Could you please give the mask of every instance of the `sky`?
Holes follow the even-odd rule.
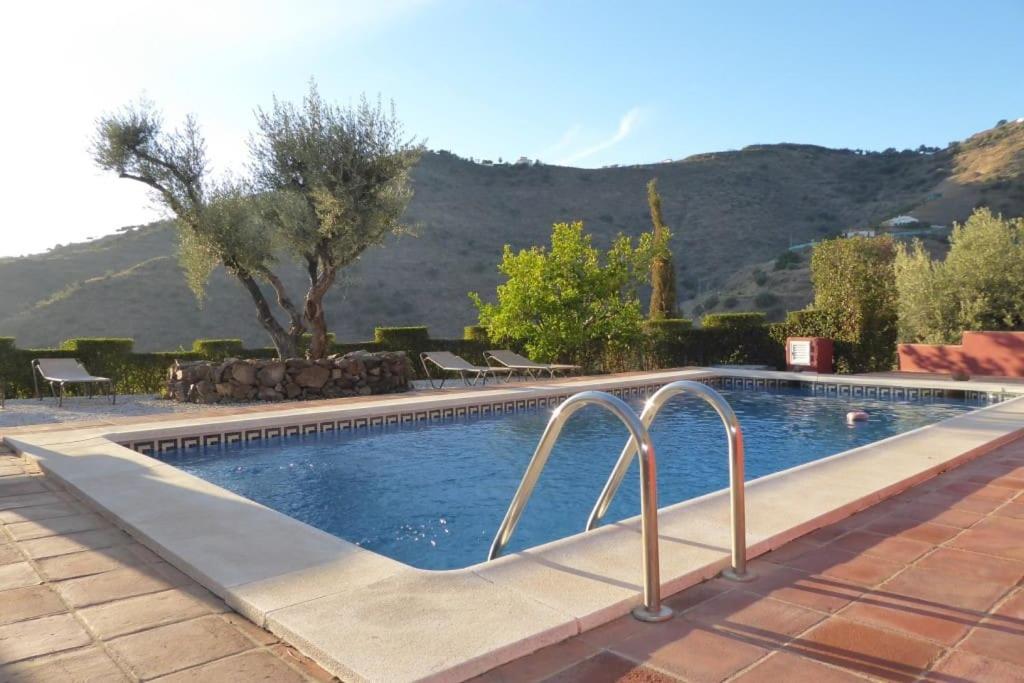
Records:
[[[1024,114],[1024,0],[955,2],[858,0],[746,2],[511,0],[180,0],[176,3],[96,0],[89,2],[10,3],[0,10],[0,57],[3,97],[0,107],[0,256],[34,253],[164,217],[141,186],[95,168],[88,149],[97,116],[144,96],[155,102],[171,125],[191,112],[202,124],[214,173],[244,172],[254,109],[278,98],[298,101],[314,78],[324,98],[349,105],[363,93],[393,101],[407,132],[433,149],[446,149],[465,157],[514,160],[522,155],[548,163],[583,167],[654,162],[760,143],[794,142],[863,149],[940,146]]]

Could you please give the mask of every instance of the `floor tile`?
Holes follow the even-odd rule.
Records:
[[[60,614],[0,626],[0,664],[6,664],[43,655],[55,653],[86,645],[91,641],[89,635],[70,614]]]
[[[77,608],[170,589],[190,583],[190,579],[166,563],[160,562],[136,567],[130,567],[55,583],[53,585],[70,606]]]
[[[956,683],[974,681],[981,683],[1019,683],[1024,680],[1024,669],[1009,663],[989,658],[966,651],[956,650],[934,667],[922,680],[931,683]]]
[[[818,574],[866,586],[873,586],[884,581],[902,569],[905,565],[880,558],[852,553],[828,545],[787,562],[787,566],[813,574]]]
[[[0,679],[7,683],[32,683],[59,682],[90,683],[117,683],[128,680],[121,670],[102,649],[95,647],[26,661],[0,668]]]
[[[841,612],[842,618],[870,624],[904,633],[910,636],[938,643],[945,646],[951,646],[961,639],[970,629],[981,621],[983,615],[974,611],[962,610],[936,605],[926,605],[914,599],[907,599],[884,592],[869,592]]]
[[[836,668],[786,652],[779,652],[769,656],[744,673],[733,679],[733,683],[779,683],[783,682],[832,683],[864,683],[864,678]]]
[[[789,603],[761,596],[750,592],[736,590],[703,603],[685,613],[682,618],[698,622],[718,630],[724,630],[739,637],[744,637],[759,645],[781,644],[824,618],[824,614]]]
[[[659,625],[657,629],[631,638],[611,648],[615,652],[633,661],[648,663],[658,669],[697,683],[719,681],[739,671],[767,654],[768,650],[727,634],[717,632],[710,628],[687,620],[678,618]]]
[[[914,681],[943,650],[937,645],[872,626],[836,617],[832,617],[788,645],[786,649],[808,658],[887,680],[902,681]]]
[[[48,587],[43,585],[37,585],[0,591],[0,625],[66,612],[66,607],[57,594]]]
[[[219,616],[208,616],[155,628],[112,640],[107,645],[118,659],[126,664],[133,673],[145,680],[202,664],[253,648],[254,644]]]
[[[907,564],[920,557],[934,548],[933,544],[900,537],[881,535],[864,531],[855,531],[844,536],[831,543],[828,547],[836,547],[850,552],[879,557],[898,563]]]
[[[526,657],[520,658],[493,670],[476,679],[480,683],[524,683],[544,680],[579,663],[583,662],[598,654],[599,649],[582,638],[572,638],[561,643],[544,648]]]
[[[1024,520],[992,516],[980,522],[951,541],[950,545],[961,549],[1018,560],[1024,561],[1024,545],[1021,541],[1024,536]]]
[[[876,592],[897,595],[907,599],[913,599],[923,607],[948,606],[978,613],[987,609],[1006,593],[1007,587],[999,582],[978,580],[966,581],[956,576],[917,567],[912,567],[879,587]]]
[[[142,546],[133,543],[97,550],[89,550],[37,560],[37,566],[45,578],[56,581],[85,576],[158,561],[158,557]]]
[[[877,521],[864,527],[864,530],[873,533],[921,541],[933,545],[938,545],[947,541],[959,533],[959,529],[956,527],[937,523],[920,521],[908,518],[898,519],[890,518]]]
[[[203,589],[196,588],[176,589],[125,599],[81,609],[78,614],[99,638],[110,638],[173,622],[200,616],[224,610],[223,604]]]
[[[41,582],[38,575],[29,563],[24,561],[0,565],[0,590],[4,590],[37,584]]]
[[[5,527],[12,538],[18,541],[54,536],[105,528],[110,529],[111,525],[100,517],[90,514],[76,514],[76,515],[10,523]]]
[[[219,660],[165,676],[158,679],[160,683],[250,683],[258,681],[269,683],[303,683],[307,679],[284,663],[281,659],[263,651],[250,651],[242,654]]]
[[[855,584],[819,575],[811,575],[789,567],[780,566],[773,572],[764,572],[751,582],[744,584],[744,589],[758,594],[823,612],[832,613],[843,607],[863,593],[864,588]]]
[[[90,550],[102,549],[129,543],[131,539],[125,533],[112,528],[108,528],[64,535],[33,539],[19,542],[21,549],[31,557],[38,559]]]
[[[996,582],[1009,588],[1024,578],[1024,563],[1011,560],[982,555],[949,547],[942,547],[917,562],[915,567],[949,575],[965,580]]]

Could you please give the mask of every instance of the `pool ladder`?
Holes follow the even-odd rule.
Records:
[[[602,520],[630,466],[634,452],[639,460],[643,586],[643,604],[633,609],[633,616],[642,621],[657,622],[671,618],[673,610],[661,604],[660,581],[656,455],[648,430],[663,405],[673,396],[687,394],[698,396],[711,405],[721,419],[727,431],[730,478],[731,540],[732,551],[731,566],[722,573],[725,578],[740,581],[750,580],[751,576],[746,567],[744,480],[744,451],[742,431],[735,413],[721,394],[704,384],[692,381],[677,381],[664,386],[648,399],[640,416],[623,400],[605,392],[587,391],[573,395],[555,409],[544,431],[489,550],[488,560],[496,559],[507,545],[566,422],[579,410],[589,405],[598,405],[615,415],[626,427],[630,436],[617,461],[587,520],[585,531],[593,530]]]

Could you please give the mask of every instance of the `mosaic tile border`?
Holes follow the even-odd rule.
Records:
[[[123,442],[119,444],[147,455],[183,448],[210,447],[255,442],[290,436],[315,437],[332,433],[425,422],[444,422],[462,418],[505,414],[556,406],[577,392],[572,391],[535,398],[518,399],[427,410],[401,410],[368,417],[321,420],[286,426],[238,429],[194,435]],[[749,390],[775,390],[792,387],[801,388],[814,394],[898,400],[941,400],[951,395],[962,396],[968,400],[989,403],[1005,400],[1009,395],[985,392],[868,385],[855,385],[837,382],[814,382],[784,379],[714,376],[693,379],[717,388]],[[666,384],[660,383],[606,389],[607,392],[624,399],[646,398]]]

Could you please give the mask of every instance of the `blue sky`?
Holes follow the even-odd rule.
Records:
[[[19,66],[6,88],[7,100],[18,104],[0,111],[0,144],[17,162],[3,165],[7,200],[0,205],[0,256],[33,252],[158,217],[141,188],[98,173],[87,156],[87,139],[96,115],[146,93],[174,120],[190,112],[200,117],[216,170],[240,169],[253,108],[277,96],[298,99],[313,76],[325,97],[347,103],[363,92],[393,99],[409,133],[464,156],[513,159],[523,154],[547,162],[582,166],[650,162],[759,143],[792,142],[872,149],[942,145],[993,125],[998,119],[1024,117],[1024,0],[1005,2],[531,2],[398,0],[386,2],[231,0],[152,5],[113,1],[11,9],[0,34],[0,59]]]

